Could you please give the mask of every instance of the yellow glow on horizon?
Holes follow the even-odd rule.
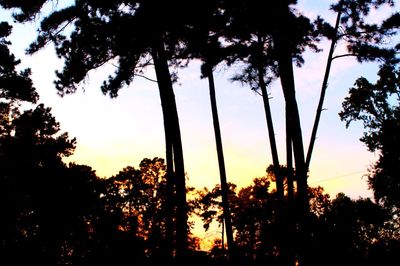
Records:
[[[128,166],[132,166],[137,167],[142,159],[146,158],[150,158],[150,156],[146,156],[142,153],[136,152],[126,144],[121,143],[113,146],[108,144],[106,145],[93,146],[93,145],[78,145],[76,150],[74,154],[69,157],[64,159],[65,163],[73,162],[90,166],[96,172],[99,177],[110,177],[116,174],[124,168]]]
[[[362,153],[358,151],[343,151],[332,149],[329,143],[316,150],[311,166],[309,180],[309,185],[313,187],[320,185],[333,197],[340,192],[348,193],[354,197],[372,195],[371,191],[367,191],[367,179],[362,177],[367,173],[368,166],[376,159],[374,154]],[[147,158],[159,157],[164,158],[163,143],[154,144],[148,152],[142,152],[150,148],[150,143],[146,146],[139,143],[121,139],[110,142],[98,142],[99,140],[78,145],[74,154],[63,161],[68,162],[74,162],[91,166],[96,172],[99,177],[109,177],[116,174],[126,166],[132,166],[137,167],[142,159]],[[233,147],[229,146],[224,149],[227,180],[235,184],[240,188],[251,185],[254,178],[265,176],[267,167],[270,163],[265,151],[257,154],[251,152],[254,147]],[[210,143],[207,147],[201,145],[185,150],[185,169],[187,173],[188,185],[198,189],[205,187],[212,188],[220,182],[218,163],[214,144]]]

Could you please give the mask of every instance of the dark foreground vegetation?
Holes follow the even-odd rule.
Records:
[[[9,50],[8,38],[13,28],[6,22],[0,23],[0,264],[5,265],[305,265],[392,265],[400,260],[400,107],[400,85],[398,33],[400,25],[398,9],[377,24],[372,24],[366,19],[372,9],[385,5],[393,8],[393,0],[341,0],[332,4],[332,10],[338,17],[332,26],[321,18],[313,21],[296,11],[296,1],[245,1],[238,0],[168,1],[76,0],[65,6],[56,1],[37,0],[25,1],[0,0],[0,6],[13,10],[16,22],[21,23],[40,20],[38,38],[26,51],[33,54],[52,42],[58,56],[64,60],[64,68],[57,72],[56,88],[61,95],[75,92],[90,71],[110,62],[116,66],[116,72],[103,82],[102,92],[116,98],[120,88],[130,85],[135,76],[143,75],[148,67],[154,68],[160,93],[165,131],[165,158],[144,158],[136,168],[128,166],[114,176],[100,179],[90,167],[73,163],[66,165],[62,159],[74,153],[76,141],[63,132],[49,108],[38,103],[39,97],[30,78],[30,70],[19,70],[19,62]],[[341,193],[332,199],[319,187],[308,187],[307,178],[332,60],[352,56],[360,62],[376,62],[379,68],[376,81],[361,77],[354,83],[339,115],[347,126],[354,121],[364,122],[365,132],[361,139],[370,151],[377,152],[380,156],[368,173],[368,183],[375,199],[352,199]],[[213,71],[220,64],[231,66],[237,63],[241,66],[241,72],[232,78],[255,90],[263,97],[272,161],[264,177],[256,178],[248,187],[238,188],[227,180],[216,104]],[[208,78],[221,182],[212,189],[187,188],[186,182],[179,122],[173,89],[179,73],[171,73],[170,69],[184,67],[192,60],[202,61],[201,78]],[[292,65],[302,66],[304,62],[302,55],[306,49],[318,52],[320,39],[330,40],[331,45],[308,150],[304,147]],[[278,155],[267,87],[275,79],[280,80],[285,102],[286,142],[286,165]],[[206,229],[213,223],[220,224],[227,236],[216,240],[210,250],[200,250],[201,239],[194,235],[189,217],[200,217]],[[341,42],[345,43],[346,54],[334,55],[335,47]]]

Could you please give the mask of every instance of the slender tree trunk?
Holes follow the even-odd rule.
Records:
[[[222,224],[221,239],[221,248],[223,252],[224,255],[225,251],[225,222],[223,219]]]
[[[293,239],[296,239],[296,220],[294,201],[294,177],[293,160],[292,141],[291,132],[289,124],[289,119],[287,116],[286,121],[286,151],[287,171],[286,175],[287,181],[287,208],[285,214],[285,241],[287,252],[287,265],[295,265],[295,246],[296,240],[294,242]],[[289,114],[286,110],[286,116]]]
[[[174,191],[175,185],[175,179],[173,165],[172,142],[169,130],[165,130],[166,157],[167,172],[166,189],[166,196],[167,194],[166,201],[166,235],[165,252],[168,260],[172,261],[173,257],[174,241],[174,217],[175,209],[174,205],[175,201],[174,199],[175,195]],[[168,123],[166,123],[166,118],[164,118],[164,128],[168,128]],[[164,117],[168,117],[168,115],[164,115]]]
[[[259,87],[260,87],[263,99],[265,114],[266,118],[269,137],[271,151],[273,163],[273,169],[276,180],[277,198],[277,210],[276,221],[279,233],[281,236],[279,239],[279,243],[280,253],[279,258],[282,265],[287,265],[288,257],[288,243],[286,223],[286,218],[284,215],[285,211],[284,204],[284,190],[283,173],[280,166],[274,129],[273,124],[272,117],[266,85],[264,79],[264,73],[263,68],[260,63],[257,67]]]
[[[333,55],[337,41],[337,35],[340,23],[341,13],[341,8],[338,12],[336,21],[335,26],[334,35],[332,39],[328,56],[324,77],[321,89],[321,92],[313,127],[306,159],[306,168],[308,171],[310,163],[313,150],[316,138],[317,131],[319,124],[320,118],[322,111],[325,96],[330,72]]]
[[[288,129],[291,135],[293,146],[293,152],[295,161],[295,165],[297,177],[297,193],[301,203],[306,209],[307,205],[307,173],[305,167],[305,162],[304,151],[301,128],[297,102],[295,95],[295,91],[293,71],[292,63],[290,53],[288,58],[287,54],[285,57],[280,59],[279,66],[281,78],[281,82],[284,93],[288,115],[285,117],[288,121]]]
[[[308,188],[307,181],[307,173],[305,167],[305,162],[300,121],[294,90],[294,81],[291,57],[287,58],[283,58],[279,63],[279,67],[281,75],[281,82],[285,97],[287,114],[286,117],[288,129],[292,142],[293,152],[295,163],[297,186],[297,192],[295,214],[291,214],[299,224],[299,237],[298,248],[301,259],[305,258],[305,250],[307,247],[308,237],[307,239],[308,232],[306,216],[308,216],[309,208],[307,193]]]
[[[174,242],[174,227],[175,199],[174,201],[175,194],[174,190],[176,185],[173,156],[173,146],[170,117],[168,104],[166,103],[165,88],[165,84],[161,84],[161,73],[157,73],[160,72],[159,67],[156,67],[157,76],[160,93],[161,102],[163,115],[166,152],[167,177],[166,184],[167,188],[166,207],[166,236],[165,251],[167,258],[165,258],[171,262],[173,258]],[[157,53],[156,49],[153,53],[153,59],[155,63],[155,67],[159,65],[158,51]]]
[[[229,206],[229,200],[228,196],[229,192],[229,188],[227,182],[225,165],[220,127],[218,113],[215,91],[215,85],[211,66],[206,66],[207,75],[209,83],[210,97],[215,137],[219,168],[220,175],[221,189],[223,212],[226,232],[228,248],[229,255],[229,259],[232,260],[235,255],[235,251],[231,218],[231,214]]]
[[[307,172],[305,166],[305,160],[299,114],[295,94],[293,68],[291,58],[289,51],[282,51],[281,57],[279,63],[279,68],[281,77],[281,81],[286,103],[287,117],[286,115],[288,129],[292,142],[296,173],[297,189],[295,215],[297,221],[299,225],[300,241],[299,247],[301,251],[306,248],[307,236],[307,218],[309,210],[308,197],[307,193],[308,189],[307,180]],[[304,252],[300,251],[300,256],[303,256]]]
[[[279,74],[285,100],[287,114],[286,118],[288,121],[288,130],[290,130],[293,148],[297,180],[297,193],[305,212],[308,208],[307,191],[307,171],[305,167],[305,161],[303,141],[301,128],[300,117],[295,92],[294,74],[292,60],[292,55],[289,42],[284,34],[290,32],[285,22],[287,17],[289,17],[289,10],[288,1],[284,1],[282,4],[282,15],[284,16],[282,24],[282,29],[273,36],[274,38],[278,59]]]
[[[276,221],[278,233],[280,236],[278,245],[280,250],[279,254],[279,258],[281,265],[290,265],[291,257],[289,248],[290,244],[288,227],[289,223],[287,213],[284,202],[284,174],[281,168],[278,155],[274,129],[266,84],[264,80],[264,69],[260,60],[257,64],[258,83],[262,93],[265,113],[266,118],[273,164],[273,169],[276,180],[277,198],[277,208]],[[259,53],[259,58],[262,58],[263,40],[259,35],[258,40],[260,46]]]
[[[166,141],[167,163],[167,174],[168,178],[174,177],[172,182],[175,186],[176,191],[173,199],[175,203],[170,203],[169,209],[172,206],[176,207],[176,227],[175,225],[176,238],[175,247],[177,259],[185,258],[188,246],[188,233],[187,220],[188,222],[187,210],[185,176],[183,156],[182,146],[179,122],[175,99],[173,88],[168,66],[168,62],[162,42],[159,45],[154,47],[152,56],[154,61],[156,74],[159,87],[164,119]]]
[[[279,209],[283,208],[284,194],[284,186],[282,173],[281,173],[276,141],[272,117],[266,85],[264,79],[264,73],[263,69],[260,64],[258,67],[258,76],[259,86],[261,90],[263,101],[265,114],[266,118],[269,137],[271,153],[272,157],[273,164],[274,174],[276,178],[276,185],[277,189]]]
[[[293,205],[294,197],[294,174],[293,161],[292,140],[289,124],[288,126],[289,119],[287,118],[286,118],[286,146],[287,166],[287,191],[288,205],[290,209]]]
[[[299,228],[298,232],[299,240],[297,248],[299,256],[299,262],[303,265],[307,265],[307,250],[309,238],[307,220],[309,211],[307,173],[300,119],[295,92],[295,86],[290,39],[287,35],[290,31],[287,21],[290,21],[289,1],[281,1],[279,11],[282,16],[282,20],[280,24],[280,29],[275,33],[273,37],[276,49],[278,60],[279,74],[285,100],[287,113],[286,118],[288,128],[292,142],[297,181],[296,220],[298,223]]]

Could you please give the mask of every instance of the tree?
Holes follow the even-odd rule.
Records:
[[[382,47],[383,36],[388,37],[392,35],[396,16],[384,22],[381,27],[373,24],[367,24],[365,18],[369,13],[371,7],[378,7],[384,4],[392,5],[393,1],[341,1],[332,7],[338,14],[335,27],[323,24],[320,19],[316,21],[319,26],[323,25],[322,30],[313,29],[306,18],[295,15],[293,11],[293,5],[297,1],[285,1],[267,7],[272,10],[271,21],[266,20],[260,21],[256,20],[265,17],[256,15],[264,11],[263,4],[254,4],[258,8],[250,10],[251,4],[246,5],[247,1],[237,1],[232,4],[236,16],[232,15],[232,22],[239,18],[241,14],[245,14],[248,9],[250,16],[243,16],[247,19],[237,24],[246,26],[248,31],[242,31],[241,37],[246,36],[244,32],[252,32],[254,41],[265,40],[264,46],[268,47],[272,44],[273,49],[268,50],[273,57],[271,61],[276,63],[270,65],[271,72],[279,75],[284,95],[286,107],[287,143],[287,162],[288,166],[292,164],[292,151],[294,156],[297,177],[298,217],[304,242],[308,236],[305,219],[308,211],[307,188],[307,175],[321,112],[332,60],[338,58],[351,55],[356,57],[360,62],[382,60],[389,60],[394,56],[393,50]],[[306,46],[315,48],[315,36],[321,33],[332,40],[325,76],[321,91],[321,95],[308,151],[306,158],[304,152],[300,120],[295,94],[295,84],[292,61],[297,59],[301,66],[302,60],[301,55]],[[339,39],[345,39],[348,45],[349,54],[333,56],[334,46]],[[258,68],[253,71],[244,71],[248,81],[255,80]],[[250,38],[238,38],[241,45],[246,44],[243,40],[251,43]],[[277,157],[273,153],[274,165],[279,169]],[[344,32],[343,36],[338,34],[339,25],[341,24]],[[255,30],[250,27],[253,20],[257,22]],[[268,121],[268,102],[264,102]],[[265,27],[260,29],[265,21],[270,24]],[[305,252],[302,252],[304,259],[306,264]],[[261,38],[266,32],[268,37]],[[285,23],[276,24],[277,20]],[[270,136],[273,128],[269,127]],[[272,149],[274,143],[270,140]],[[262,58],[260,52],[258,58]]]
[[[334,60],[344,57],[352,56],[356,57],[359,62],[372,61],[392,61],[396,53],[393,48],[387,47],[386,40],[395,34],[396,30],[396,17],[399,15],[394,15],[379,25],[367,23],[366,19],[370,13],[371,5],[376,9],[385,4],[393,5],[393,1],[359,1],[356,3],[352,1],[340,1],[336,4],[332,5],[331,9],[337,13],[337,17],[334,27],[331,26],[319,18],[317,23],[322,34],[332,41],[329,50],[325,72],[321,88],[321,94],[317,109],[306,160],[306,167],[309,168],[310,163],[319,123],[320,117],[322,112],[324,100],[328,84],[331,66]],[[347,46],[347,54],[342,54],[334,55],[335,50],[340,41],[346,42]]]
[[[138,261],[143,258],[143,250],[136,238],[129,238],[117,228],[121,213],[114,209],[109,213],[101,196],[106,194],[103,183],[90,167],[73,164],[66,166],[61,159],[72,154],[76,144],[75,139],[70,139],[67,133],[62,133],[60,125],[52,115],[50,108],[46,108],[43,104],[33,105],[39,99],[29,75],[29,70],[16,71],[19,62],[8,50],[9,43],[5,38],[12,28],[5,23],[1,23],[0,53],[1,57],[0,76],[1,128],[0,137],[0,207],[2,214],[0,225],[0,252],[3,263],[27,264],[32,263],[44,265],[62,265],[71,264],[88,265],[109,262],[119,263],[127,260],[126,255]],[[19,107],[22,102],[31,102],[33,109],[21,111]],[[131,249],[128,254],[127,249]]]
[[[399,209],[400,205],[399,193],[400,191],[400,184],[398,174],[399,166],[398,161],[400,158],[399,149],[400,111],[399,113],[400,74],[398,65],[383,65],[378,73],[379,79],[374,83],[370,83],[367,79],[362,77],[357,80],[354,87],[350,89],[349,94],[343,103],[343,109],[340,113],[341,119],[346,122],[346,126],[349,126],[352,121],[362,121],[365,129],[364,135],[361,139],[370,151],[380,151],[379,159],[371,169],[368,175],[368,182],[370,187],[374,192],[376,200],[389,208],[394,208]]]
[[[387,218],[389,218],[388,213],[380,206],[374,203],[369,199],[361,199],[353,200],[342,193],[339,193],[336,198],[328,202],[322,201],[325,206],[323,212],[319,212],[319,215],[314,219],[313,230],[313,241],[310,246],[315,252],[310,265],[320,265],[322,260],[327,265],[349,264],[354,265],[373,265],[368,263],[371,251],[376,243],[382,243],[381,231]]]
[[[210,97],[212,112],[216,145],[218,158],[219,167],[221,184],[221,194],[223,207],[225,228],[226,228],[227,241],[228,245],[229,257],[233,262],[235,258],[235,246],[233,237],[233,233],[231,217],[231,213],[229,205],[229,196],[228,198],[229,189],[227,181],[225,166],[223,151],[221,134],[218,115],[217,105],[215,91],[215,85],[212,70],[212,68],[208,66],[204,66],[209,68],[205,71],[209,81]]]
[[[279,226],[276,219],[276,212],[278,209],[278,203],[276,191],[269,192],[271,181],[268,177],[254,178],[253,182],[250,186],[242,188],[238,193],[233,202],[234,218],[234,223],[236,231],[236,240],[240,254],[249,260],[253,260],[261,262],[271,262],[276,259],[273,254],[273,250],[280,247],[279,242],[279,234],[276,230]]]
[[[19,65],[20,61],[16,59],[14,55],[10,52],[8,47],[11,43],[7,40],[7,36],[11,34],[12,27],[6,22],[0,22],[0,57],[1,61],[0,70],[0,136],[4,136],[11,133],[11,121],[14,116],[18,115],[18,103],[23,102],[27,102],[36,103],[38,99],[38,95],[33,86],[30,76],[30,70],[26,69],[18,72],[15,68]]]
[[[30,46],[29,52],[34,53],[50,42],[54,43],[58,56],[65,59],[64,69],[57,73],[56,87],[62,95],[75,92],[79,83],[83,80],[90,70],[98,68],[109,62],[116,62],[116,72],[105,81],[101,90],[112,97],[116,97],[120,88],[131,83],[134,77],[142,74],[143,69],[153,63],[159,87],[165,130],[166,154],[169,187],[176,190],[174,194],[175,199],[169,197],[170,203],[168,215],[172,213],[172,209],[176,207],[178,214],[175,225],[176,233],[176,247],[177,257],[183,256],[187,247],[187,209],[184,165],[179,123],[171,77],[168,66],[168,61],[176,43],[180,32],[191,20],[189,13],[182,17],[178,7],[190,7],[183,1],[175,1],[159,3],[158,1],[100,1],[79,1],[72,5],[55,11],[41,21],[41,31],[36,42]],[[1,4],[6,8],[19,8],[20,12],[14,17],[22,22],[32,19],[39,12],[47,1],[36,1],[32,4],[16,3],[12,1],[2,1]],[[163,21],[163,23],[154,23],[148,24],[148,21]],[[169,234],[172,238],[172,227]]]
[[[396,151],[399,144],[398,138],[399,124],[399,65],[400,60],[398,56],[399,44],[395,42],[399,34],[400,16],[398,12],[391,15],[382,21],[380,25],[370,25],[365,23],[363,17],[357,14],[354,7],[345,2],[349,15],[343,19],[349,29],[349,34],[344,35],[349,39],[349,54],[343,56],[353,55],[357,57],[358,61],[379,61],[378,81],[372,83],[362,76],[356,80],[354,87],[349,90],[349,95],[342,104],[343,109],[339,114],[341,120],[346,122],[346,128],[354,121],[361,120],[367,130],[361,139],[370,151],[380,151],[380,157],[378,161],[372,168],[369,174],[368,181],[370,188],[374,190],[375,198],[384,205],[394,207],[398,209],[399,205],[398,195],[400,183],[397,177],[399,153]],[[368,5],[374,4],[379,6],[380,2],[367,1],[359,9],[364,10],[364,14],[368,14]],[[393,6],[393,1],[382,1],[389,4]]]
[[[278,246],[280,234],[276,230],[278,225],[276,220],[277,202],[277,198],[276,191],[270,191],[271,180],[268,177],[254,178],[252,185],[242,188],[236,193],[236,185],[230,184],[229,200],[232,217],[232,223],[235,235],[235,263],[242,262],[240,263],[267,262],[273,262],[276,258],[274,251]],[[223,206],[220,198],[221,190],[220,185],[216,185],[211,191],[206,188],[197,192],[199,197],[195,200],[196,212],[202,219],[204,227],[207,231],[211,224],[216,221],[222,225],[223,219]],[[217,243],[213,252],[217,252],[217,246],[223,247],[224,242],[222,237],[222,241]]]
[[[221,14],[215,11],[219,7],[213,5],[214,1],[210,1],[210,5],[203,5],[206,7],[200,11],[203,14],[201,19],[195,22],[196,26],[192,29],[185,33],[184,41],[186,45],[179,51],[177,56],[180,60],[199,59],[202,61],[201,70],[201,78],[208,78],[210,101],[216,148],[218,161],[223,209],[224,222],[227,239],[229,258],[231,261],[235,261],[235,247],[232,226],[231,215],[229,205],[229,186],[227,180],[222,140],[218,111],[216,95],[216,91],[213,72],[219,63],[224,60],[225,51],[221,43],[218,39],[222,37]],[[204,17],[206,17],[209,23],[204,24]]]
[[[32,82],[30,78],[30,70],[28,69],[22,70],[18,72],[16,69],[20,62],[20,60],[17,60],[14,55],[10,53],[8,47],[11,43],[6,40],[7,36],[11,34],[12,27],[6,22],[0,22],[0,56],[1,60],[0,73],[0,97],[3,103],[5,101],[11,102],[20,101],[26,101],[34,103],[38,100],[38,95],[33,86]]]
[[[284,234],[284,201],[283,174],[279,172],[280,166],[271,112],[269,105],[269,96],[266,88],[273,79],[279,78],[284,92],[286,109],[287,143],[287,165],[292,169],[292,157],[294,152],[297,175],[297,196],[298,208],[291,208],[298,211],[298,218],[307,212],[307,174],[305,170],[301,129],[296,100],[294,82],[292,61],[296,61],[299,66],[303,63],[302,54],[307,46],[315,50],[313,31],[313,26],[307,18],[294,12],[289,6],[296,1],[287,1],[276,3],[270,3],[246,1],[226,1],[227,16],[231,16],[226,38],[233,43],[233,55],[231,60],[244,62],[246,67],[241,75],[237,75],[234,79],[250,85],[253,89],[260,90],[263,99],[269,137],[274,170],[276,178],[280,219],[282,219],[282,227],[280,231]],[[290,260],[291,255],[286,256],[285,248],[282,244],[281,249],[282,260]],[[290,183],[290,195],[294,195],[292,183]],[[289,179],[293,181],[294,177]]]
[[[166,192],[168,184],[166,167],[164,159],[156,157],[152,159],[145,158],[141,161],[138,168],[130,166],[124,168],[116,175],[106,179],[106,191],[103,198],[107,203],[107,209],[111,212],[121,213],[122,217],[118,222],[118,228],[134,239],[140,240],[142,245],[136,248],[142,248],[149,261],[153,263],[168,259],[170,255],[169,250],[168,221],[166,213],[166,207],[168,194]],[[194,252],[198,243],[195,237],[190,237],[190,244],[191,252]],[[176,219],[175,209],[171,218]]]
[[[109,193],[105,195],[110,201],[110,207],[119,209],[124,214],[120,226],[123,230],[136,237],[144,240],[144,249],[148,257],[152,259],[168,259],[168,236],[166,208],[167,198],[166,190],[167,186],[166,173],[166,166],[163,159],[159,158],[150,159],[146,158],[141,161],[138,169],[131,167],[126,167],[117,174],[106,180]]]
[[[97,219],[99,207],[99,196],[95,188],[96,177],[92,171],[83,171],[76,166],[66,167],[62,161],[62,157],[70,155],[75,147],[75,140],[69,138],[67,133],[59,134],[60,127],[50,113],[50,109],[39,104],[35,109],[26,111],[13,118],[10,126],[11,132],[1,137],[1,173],[0,177],[1,187],[1,207],[3,215],[1,230],[2,241],[1,252],[6,260],[17,259],[19,263],[35,262],[41,264],[48,264],[68,263],[72,261],[80,261],[89,255],[83,251],[82,245],[88,244],[89,240],[87,226],[93,219]]]
[[[354,55],[360,62],[382,60],[385,78],[380,83],[391,83],[393,78],[398,81],[398,76],[392,77],[391,72],[399,73],[397,69],[390,70],[390,66],[398,63],[398,45],[388,48],[380,41],[395,34],[398,30],[399,14],[395,14],[379,25],[367,23],[366,18],[372,7],[378,7],[383,4],[394,4],[391,0],[368,0],[364,1],[342,0],[331,6],[338,14],[335,26],[331,26],[319,19],[315,25],[293,8],[297,1],[288,0],[277,3],[261,3],[250,1],[193,1],[189,4],[184,1],[177,0],[160,3],[156,1],[78,1],[71,6],[53,12],[41,22],[41,32],[36,42],[31,45],[30,52],[35,52],[50,42],[54,43],[59,56],[66,60],[64,69],[57,73],[56,85],[61,94],[73,93],[91,69],[96,69],[109,62],[117,62],[116,72],[105,81],[102,87],[104,93],[116,98],[120,88],[131,83],[134,77],[142,74],[147,67],[153,64],[158,82],[164,119],[167,169],[166,228],[170,248],[168,253],[172,256],[174,248],[178,257],[183,257],[187,248],[188,232],[184,164],[178,118],[171,77],[176,78],[169,70],[169,64],[179,62],[175,56],[183,46],[191,44],[186,35],[200,32],[205,49],[211,48],[210,43],[220,46],[221,39],[227,52],[222,59],[214,54],[201,53],[197,58],[203,57],[206,70],[203,74],[209,78],[211,90],[213,86],[212,69],[225,58],[229,64],[241,59],[247,65],[240,79],[249,83],[254,88],[260,88],[263,97],[277,187],[279,213],[283,213],[284,197],[284,177],[280,169],[267,91],[268,82],[276,77],[280,79],[285,101],[286,123],[286,156],[288,172],[288,196],[296,196],[296,218],[293,228],[298,228],[299,238],[297,254],[301,264],[307,264],[310,257],[306,250],[307,244],[311,237],[311,231],[308,225],[310,204],[307,177],[321,112],[332,59]],[[315,37],[321,32],[332,41],[308,153],[305,157],[300,117],[296,97],[295,79],[293,73],[293,62],[300,66],[303,62],[302,55],[307,47],[317,50]],[[382,159],[376,167],[377,171],[370,178],[370,185],[380,189],[396,182],[397,167],[398,152],[387,144],[399,142],[393,135],[398,131],[397,106],[387,114],[393,115],[395,119],[386,119],[377,127],[383,130],[378,139],[373,141],[382,143]],[[42,8],[45,0],[37,0],[27,4],[9,0],[0,2],[6,8],[18,7],[21,12],[14,17],[22,22],[32,19]],[[217,122],[215,128],[221,173],[221,188],[226,191],[227,185],[224,179],[222,147]],[[365,118],[375,133],[377,122],[367,116],[357,116],[357,110],[350,110],[358,102],[349,104],[348,121]],[[393,192],[376,195],[380,200],[393,205],[398,201],[398,186],[394,186]],[[341,38],[346,42],[349,54],[333,56],[334,47]],[[204,14],[222,20],[217,23],[212,20],[211,26],[205,26]],[[228,193],[223,192],[226,221],[229,214]],[[357,86],[373,87],[370,83],[360,79]],[[157,20],[164,23],[151,23],[148,28],[141,27],[148,22]],[[381,95],[372,93],[379,103]],[[214,104],[214,122],[218,121]],[[285,248],[282,244],[279,254],[284,254]],[[393,96],[382,96],[390,102]],[[298,189],[294,195],[294,179]],[[175,210],[177,214],[175,221],[172,214]],[[373,108],[368,107],[365,111],[370,112]],[[290,263],[294,264],[294,253],[292,258]],[[352,100],[360,100],[359,95]],[[177,233],[174,240],[173,229]],[[317,31],[314,25],[321,26]],[[193,9],[200,12],[188,12]],[[182,60],[194,58],[189,56]],[[214,37],[214,43],[209,38]]]

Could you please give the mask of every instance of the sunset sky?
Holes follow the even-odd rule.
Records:
[[[32,56],[24,56],[23,51],[35,37],[34,24],[22,26],[17,24],[10,39],[13,43],[12,50],[18,58],[22,58],[22,67],[32,67],[32,78],[40,96],[40,102],[51,108],[53,114],[61,124],[62,130],[77,138],[78,145],[75,154],[66,160],[88,165],[95,169],[99,177],[108,177],[117,173],[125,166],[137,166],[143,158],[165,157],[163,123],[158,89],[155,83],[139,77],[128,87],[122,89],[115,100],[103,95],[99,88],[103,80],[114,71],[114,67],[110,65],[98,70],[91,72],[81,90],[74,94],[62,98],[57,95],[53,83],[55,70],[61,68],[62,64],[55,55],[51,46]],[[338,114],[343,100],[356,78],[363,75],[374,81],[377,67],[372,64],[359,65],[353,58],[334,60],[323,112],[310,168],[309,185],[314,186],[321,185],[333,197],[340,191],[354,198],[370,196],[364,176],[369,166],[376,160],[376,155],[369,152],[359,140],[364,129],[361,124],[352,124],[348,130],[340,120]],[[248,88],[230,82],[229,79],[237,69],[228,69],[218,66],[215,73],[217,97],[228,181],[244,186],[249,185],[253,178],[265,175],[265,169],[272,162],[271,158],[262,99]],[[200,63],[192,62],[187,69],[179,70],[179,82],[174,85],[181,127],[186,171],[189,179],[188,184],[197,188],[212,187],[219,182],[218,168],[212,124],[207,80],[200,80]],[[317,54],[305,54],[306,64],[295,72],[297,94],[300,111],[305,148],[307,149],[323,76],[328,49],[328,42],[323,42],[324,51]],[[274,82],[270,89],[272,109],[281,164],[285,164],[285,152],[284,105],[279,82]],[[327,9],[332,1],[308,1],[300,0],[298,9],[313,19],[318,13],[331,22],[336,16]],[[154,71],[150,68],[145,75],[154,79]],[[372,19],[379,19],[380,13],[376,11]]]

